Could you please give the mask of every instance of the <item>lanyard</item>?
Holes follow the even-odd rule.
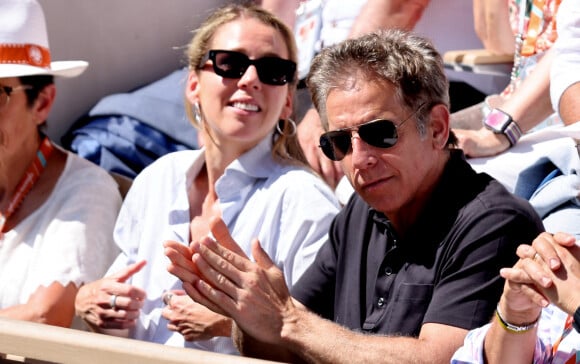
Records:
[[[45,137],[41,143],[35,158],[28,168],[17,186],[15,194],[10,202],[6,211],[0,211],[0,237],[4,230],[5,224],[8,219],[16,211],[39,178],[47,164],[47,161],[54,148],[48,137]]]
[[[561,335],[552,346],[552,353],[553,357],[555,356],[557,351],[560,344],[568,334],[572,331],[573,327],[572,323],[574,318],[570,315],[569,314],[565,323],[564,329]],[[567,364],[573,364],[577,363],[576,356],[576,354],[574,354],[564,363]]]
[[[522,61],[522,57],[532,56],[535,53],[537,40],[540,34],[541,27],[543,23],[544,11],[546,0],[520,0],[518,26],[518,33],[515,37],[514,60],[510,77],[510,83],[502,93],[502,95],[509,95],[514,91],[520,72],[520,68]],[[526,14],[528,11],[528,1],[531,1],[531,5],[528,25],[526,30]],[[561,0],[555,0],[555,12],[557,12]],[[556,22],[554,19],[551,24],[555,35],[555,26]]]
[[[544,9],[546,0],[533,0],[531,8],[529,12],[529,20],[525,38],[523,40],[523,44],[521,50],[521,55],[526,56],[530,56],[535,53],[537,40],[541,30],[542,24],[544,21]],[[521,6],[520,16],[519,23],[519,28],[520,34],[524,34],[525,13],[527,9],[527,0],[523,0]],[[555,3],[555,14],[561,1],[561,0],[557,0]],[[556,24],[556,20],[554,19],[551,24],[554,31],[555,30]]]
[[[528,26],[522,47],[521,51],[521,55],[528,56],[534,54],[535,49],[535,45],[540,32],[540,28],[542,24],[543,18],[543,13],[545,2],[545,0],[534,0],[531,7],[529,17]],[[523,35],[523,28],[522,23],[525,18],[525,14],[520,20],[521,32]],[[523,9],[528,8],[525,6],[526,0],[524,0]]]

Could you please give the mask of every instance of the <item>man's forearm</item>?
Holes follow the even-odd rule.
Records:
[[[538,63],[533,71],[504,103],[500,108],[514,118],[523,132],[527,132],[533,128],[554,112],[551,104],[549,95],[550,87],[550,68],[555,55],[554,50],[549,50]]]
[[[514,52],[514,35],[510,24],[509,15],[509,9],[505,0],[473,0],[473,8],[474,26],[476,34],[483,44],[486,49],[497,54],[510,54]]]
[[[420,19],[424,10],[429,3],[429,0],[368,0],[362,8],[351,29],[349,37],[353,38],[380,29],[398,28],[401,29],[412,30]]]
[[[296,20],[296,11],[299,5],[300,1],[298,0],[256,0],[255,2],[262,7],[267,10],[271,12],[281,19],[283,22],[291,28],[293,28]]]
[[[537,328],[535,327],[528,331],[516,333],[508,330],[500,324],[497,314],[493,319],[489,330],[486,336],[484,344],[484,353],[487,363],[491,364],[498,363],[511,363],[516,364],[521,363],[523,364],[532,363],[537,335]],[[535,318],[526,318],[525,321],[529,323],[537,319]],[[505,317],[504,320],[509,321],[514,319],[502,313]],[[504,307],[506,314],[508,311],[506,305],[501,306]]]
[[[433,341],[434,334],[426,338],[394,337],[360,334],[349,330],[304,309],[297,309],[285,321],[280,334],[280,341],[276,349],[270,344],[259,343],[245,336],[241,340],[238,336],[235,341],[241,345],[242,354],[277,360],[289,360],[293,362],[299,357],[306,362],[313,363],[343,363],[362,362],[385,363],[448,363],[454,351],[460,346],[467,330],[440,325],[426,324],[446,328],[438,337],[443,341]],[[431,333],[442,331],[432,330]]]
[[[232,338],[236,347],[243,356],[283,362],[294,363],[299,363],[303,360],[285,347],[281,345],[274,345],[260,341],[242,331],[235,323],[232,329]]]

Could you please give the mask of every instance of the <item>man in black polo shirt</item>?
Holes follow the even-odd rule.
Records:
[[[173,262],[169,270],[181,278],[188,294],[211,309],[234,318],[237,325],[236,338],[242,354],[280,360],[331,363],[391,362],[396,363],[445,363],[462,343],[467,331],[490,321],[502,289],[499,268],[513,266],[517,244],[531,241],[543,228],[540,219],[528,203],[513,196],[488,175],[475,173],[466,162],[461,151],[453,148],[454,136],[449,127],[448,86],[441,58],[428,40],[412,34],[394,30],[373,33],[323,50],[313,63],[308,81],[316,108],[327,131],[320,139],[321,148],[330,159],[340,161],[345,173],[356,192],[332,224],[328,241],[320,250],[314,263],[289,294],[280,272],[255,242],[253,252],[254,263],[242,256],[221,222],[214,220],[212,232],[217,242],[208,237],[192,244],[190,251],[168,243],[167,255]]]

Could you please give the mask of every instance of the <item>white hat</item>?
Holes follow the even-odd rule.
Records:
[[[75,77],[81,74],[89,64],[84,61],[65,61],[51,62],[47,31],[43,10],[36,0],[0,0],[0,78],[39,75],[49,75],[69,77]]]

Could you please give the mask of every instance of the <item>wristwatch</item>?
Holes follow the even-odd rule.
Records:
[[[580,307],[578,307],[573,316],[573,325],[574,329],[578,332],[580,332]]]
[[[519,139],[522,135],[522,132],[517,123],[513,119],[510,115],[500,109],[494,108],[490,112],[483,120],[483,125],[490,130],[497,134],[504,134],[508,140],[511,146],[515,145]]]

